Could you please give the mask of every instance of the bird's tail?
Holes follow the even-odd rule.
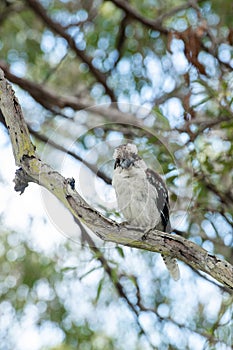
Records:
[[[178,281],[180,278],[180,274],[179,267],[177,261],[174,257],[162,255],[162,257],[167,268],[172,278],[176,281]]]

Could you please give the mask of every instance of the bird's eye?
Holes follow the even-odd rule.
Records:
[[[119,166],[120,166],[120,159],[118,158],[116,158],[114,166],[114,170],[115,169]]]

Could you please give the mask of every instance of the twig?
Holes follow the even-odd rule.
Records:
[[[191,5],[189,1],[183,5],[177,6],[166,12],[157,17],[155,20],[147,18],[142,15],[130,5],[128,1],[120,0],[111,0],[115,5],[123,10],[129,16],[150,28],[159,32],[166,35],[169,34],[169,30],[162,26],[162,22],[163,22],[165,18],[170,17],[181,11],[185,10],[191,7]]]
[[[111,184],[111,178],[107,176],[104,172],[98,169],[98,167],[93,164],[88,163],[87,161],[80,156],[74,152],[70,150],[68,150],[64,147],[60,145],[54,141],[44,135],[40,134],[41,133],[35,132],[28,124],[28,128],[30,132],[30,134],[34,136],[41,141],[48,144],[59,150],[71,156],[82,163],[97,176],[102,179],[108,184]]]
[[[120,0],[111,0],[116,6],[120,8],[131,17],[136,20],[147,26],[152,29],[160,32],[163,34],[168,34],[169,31],[161,25],[161,20],[154,20],[147,18],[143,16],[139,13],[130,5],[128,1]]]
[[[75,96],[63,96],[59,95],[54,91],[42,85],[17,76],[11,73],[8,67],[4,62],[0,61],[0,68],[2,68],[4,72],[6,77],[12,82],[18,85],[26,91],[39,103],[47,109],[54,112],[54,108],[55,106],[61,109],[69,107],[77,111],[87,109],[92,113],[98,114],[98,115],[106,117],[109,122],[119,123],[126,124],[131,124],[136,127],[143,128],[143,123],[133,115],[128,113],[122,113],[115,108],[110,107],[106,108],[99,106],[92,105],[88,103],[82,99]]]
[[[92,63],[92,58],[86,55],[84,51],[80,50],[77,46],[73,37],[67,33],[65,29],[60,23],[53,21],[51,17],[49,17],[45,9],[44,8],[38,1],[34,0],[25,0],[35,13],[37,17],[38,15],[48,27],[55,33],[59,35],[64,38],[67,42],[69,46],[81,60],[87,64],[90,70],[97,80],[103,85],[105,89],[107,94],[110,96],[112,101],[115,101],[115,96],[113,92],[109,87],[107,84],[106,78],[104,74],[94,67]]]
[[[101,264],[104,270],[113,284],[119,296],[124,299],[129,307],[133,313],[135,317],[136,322],[140,330],[140,333],[144,335],[151,346],[153,348],[154,348],[153,344],[152,344],[148,334],[146,332],[141,324],[139,317],[140,312],[139,311],[135,305],[130,301],[119,279],[116,279],[115,273],[104,256],[100,249],[98,248],[93,240],[82,225],[74,218],[77,223],[78,223],[85,241],[87,242],[89,247],[93,252]]]

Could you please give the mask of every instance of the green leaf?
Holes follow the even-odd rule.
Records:
[[[119,255],[123,258],[125,257],[123,249],[121,247],[117,246],[116,249]]]
[[[97,290],[96,299],[95,297],[94,304],[96,304],[98,302],[100,295],[101,292],[103,287],[104,281],[104,276],[99,282]]]

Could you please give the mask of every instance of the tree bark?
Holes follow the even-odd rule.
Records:
[[[15,185],[15,189],[22,193],[29,182],[34,182],[44,187],[56,196],[73,215],[95,233],[99,237],[104,241],[108,241],[127,246],[174,256],[197,270],[201,270],[214,278],[225,286],[229,291],[233,292],[233,266],[227,262],[214,255],[209,254],[206,250],[192,242],[178,235],[168,234],[155,230],[151,230],[143,240],[144,232],[139,229],[120,224],[106,218],[88,205],[75,189],[73,179],[65,179],[62,175],[40,160],[36,153],[35,148],[30,139],[29,132],[23,117],[22,110],[11,86],[5,78],[2,70],[0,68],[0,110],[6,122],[9,132],[16,164],[20,169],[16,171]]]

